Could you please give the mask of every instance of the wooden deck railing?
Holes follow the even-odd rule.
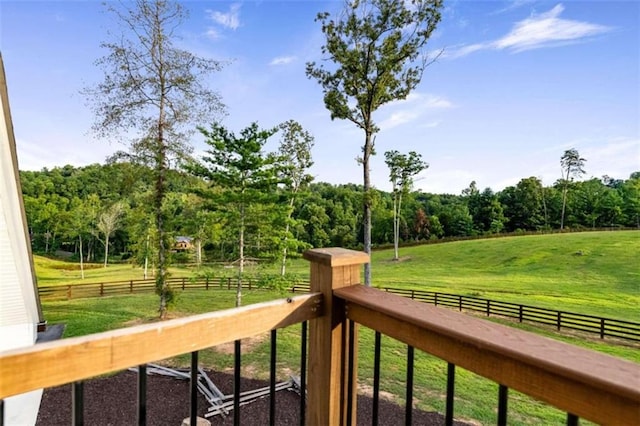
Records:
[[[329,249],[308,251],[304,257],[311,261],[311,290],[321,292],[331,299],[325,301],[325,315],[311,322],[310,344],[314,343],[323,352],[316,365],[309,359],[309,414],[312,424],[355,424],[357,361],[357,329],[351,321],[408,344],[412,355],[415,348],[439,357],[451,366],[459,366],[499,384],[498,424],[507,424],[507,389],[512,388],[567,412],[567,424],[576,424],[578,417],[602,424],[640,425],[640,365],[631,362],[455,312],[422,303],[358,284],[358,265],[367,261],[364,255],[342,250]],[[454,396],[450,395],[450,404],[452,408]],[[453,420],[448,416],[447,423]]]
[[[414,348],[443,359],[451,367],[458,366],[499,383],[498,424],[507,424],[507,389],[512,388],[568,412],[568,424],[574,424],[578,416],[602,424],[640,424],[640,365],[441,308],[436,307],[360,285],[360,268],[370,258],[364,253],[335,248],[311,250],[304,255],[311,263],[311,294],[234,309],[128,328],[84,337],[73,338],[0,353],[0,399],[28,391],[77,381],[103,374],[232,341],[300,322],[309,320],[308,383],[306,422],[310,425],[339,425],[356,424],[357,405],[358,324],[370,328],[407,344],[412,355]],[[453,419],[453,385],[447,395],[447,424]],[[411,383],[408,379],[407,385],[410,396]]]
[[[121,329],[85,336],[38,344],[27,348],[0,352],[0,399],[32,390],[65,384],[171,357],[238,340],[318,317],[322,312],[322,295],[314,293],[295,297],[226,310]]]

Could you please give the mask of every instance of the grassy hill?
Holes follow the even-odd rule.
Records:
[[[525,236],[465,241],[400,248],[401,261],[392,261],[393,252],[388,250],[373,252],[373,286],[390,286],[437,291],[476,296],[582,313],[640,321],[640,232],[634,231],[594,232]],[[36,269],[40,285],[81,283],[78,265],[48,259],[36,256]],[[85,282],[107,281],[142,278],[142,269],[128,265],[111,265],[106,269],[97,265],[85,272]],[[288,270],[302,277],[308,277],[309,263],[298,258],[290,263]],[[189,276],[195,272],[187,268],[171,268],[172,277]],[[276,265],[259,269],[275,274],[278,269]],[[215,275],[233,272],[220,270]]]
[[[373,252],[373,267],[374,285],[420,288],[438,291],[464,294],[598,315],[640,320],[640,231],[594,232],[528,236],[455,242],[406,248],[400,250],[401,262],[391,262],[392,251]]]

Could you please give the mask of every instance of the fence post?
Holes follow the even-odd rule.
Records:
[[[459,305],[459,310],[461,313],[462,309],[462,297],[460,294],[458,297],[459,301],[458,299]]]
[[[438,292],[435,292],[434,295],[434,302],[435,306],[438,306]]]
[[[488,300],[486,302],[486,314],[488,318],[490,316],[491,308],[491,302],[492,301]]]
[[[600,321],[600,338],[603,339],[604,339],[605,335],[605,318],[601,318]]]
[[[67,288],[67,300],[70,300],[72,297],[72,289],[71,285],[68,285]]]
[[[130,293],[133,293],[133,280],[130,280]]]
[[[312,249],[304,253],[304,258],[310,261],[310,292],[321,292],[324,296],[323,316],[310,321],[309,332],[309,358],[307,395],[308,407],[307,425],[337,425],[356,424],[357,366],[357,327],[355,331],[353,353],[353,370],[351,375],[348,370],[349,350],[348,326],[343,303],[331,295],[334,289],[360,284],[361,265],[369,261],[369,256],[365,253],[339,248]],[[347,395],[351,395],[351,410],[348,410]],[[351,419],[347,418],[350,411]]]
[[[185,279],[183,276],[182,281],[182,289],[184,292],[185,288]]]
[[[523,306],[521,305],[519,305],[519,322],[522,323],[523,321]]]
[[[209,279],[210,278],[206,277],[205,285],[205,289],[208,290],[209,288]]]
[[[559,332],[561,328],[562,314],[559,310],[557,313],[557,329]]]

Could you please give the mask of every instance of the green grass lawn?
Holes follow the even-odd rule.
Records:
[[[372,256],[374,286],[411,288],[477,296],[561,310],[636,321],[640,321],[640,231],[597,232],[528,236],[456,242],[400,249],[401,262],[392,261],[392,250],[376,251]],[[82,335],[156,320],[158,297],[150,293],[122,296],[64,301],[43,301],[43,310],[49,323],[67,323],[65,337]],[[485,424],[496,424],[497,385],[466,371],[457,370],[455,417]],[[142,279],[142,269],[128,265],[95,266],[87,270],[85,280],[81,280],[77,265],[35,256],[39,285]],[[446,363],[427,354],[416,352],[414,396],[417,408],[444,412],[446,375]],[[407,347],[389,338],[383,338],[382,388],[396,402],[403,404]],[[553,330],[491,318],[495,321],[640,363],[640,352],[637,344],[614,343],[593,338],[557,333]],[[171,316],[176,317],[234,307],[235,292],[223,290],[203,291],[180,292]],[[509,424],[564,424],[566,414],[512,391],[509,402]],[[278,374],[282,378],[299,370],[299,325],[279,331],[278,352]],[[264,337],[253,341],[243,355],[243,373],[246,377],[267,378],[269,342]],[[360,334],[359,383],[363,386],[372,386],[373,332],[363,328]],[[203,365],[222,370],[232,368],[233,354],[215,349],[202,350],[200,358]],[[243,305],[283,297],[282,292],[262,291],[243,291]],[[303,258],[289,262],[288,271],[304,279],[308,279],[309,265]],[[193,276],[198,270],[186,268],[171,268],[172,277]],[[252,274],[277,273],[277,265],[255,268]],[[190,356],[184,355],[164,362],[185,366]],[[217,276],[234,274],[221,268],[212,272]]]
[[[591,232],[527,236],[465,241],[400,248],[401,261],[392,261],[393,250],[375,251],[372,256],[373,285],[419,289],[477,296],[496,300],[526,304],[547,308],[635,321],[640,320],[640,231],[620,231],[616,232]],[[110,265],[106,268],[94,264],[85,273],[85,279],[81,281],[77,263],[60,262],[35,255],[35,264],[39,285],[50,285],[138,279],[143,279],[142,269],[125,264]],[[287,272],[308,280],[309,263],[302,259],[289,261]],[[188,277],[198,273],[195,268],[171,267],[170,272],[172,277]],[[280,270],[278,265],[265,265],[249,270],[249,274],[276,273]],[[234,271],[219,267],[213,271],[214,276],[227,276]]]

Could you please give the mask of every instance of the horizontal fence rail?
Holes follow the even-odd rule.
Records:
[[[635,363],[472,317],[422,304],[381,290],[360,285],[334,289],[333,295],[343,303],[346,318],[408,345],[407,398],[412,394],[410,388],[412,374],[408,367],[412,362],[414,348],[436,356],[451,365],[466,369],[499,384],[498,424],[507,425],[507,411],[508,389],[513,389],[566,411],[568,419],[582,418],[603,424],[640,424],[640,368]],[[406,418],[411,419],[407,410]]]
[[[125,280],[121,281],[59,285],[39,286],[39,295],[42,300],[67,300],[77,298],[85,298],[140,293],[155,292],[156,279],[143,279],[141,280]],[[205,289],[203,290],[224,289],[230,290],[237,288],[237,278],[170,278],[166,281],[175,289],[183,290]],[[244,277],[241,288],[249,290],[263,288],[259,280]],[[292,291],[296,288],[301,292],[299,284],[287,289]],[[305,292],[310,291],[307,283]]]
[[[602,338],[611,337],[635,341],[640,341],[640,323],[571,312],[554,310],[516,303],[498,301],[476,297],[429,291],[405,289],[389,287],[383,287],[381,290],[435,305],[448,307],[463,311],[473,311],[489,316],[493,315],[515,319],[521,322],[527,321],[555,327],[559,331],[563,329],[568,329],[597,334]]]

